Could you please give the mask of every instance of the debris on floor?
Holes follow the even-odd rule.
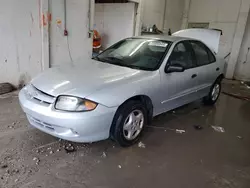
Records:
[[[181,134],[185,133],[187,131],[183,130],[176,129],[176,133]]]
[[[138,144],[139,149],[140,148],[146,148],[146,145],[144,143],[140,142]]]
[[[10,178],[8,177],[12,176],[16,175],[20,173],[20,170],[18,169],[14,169],[10,170],[12,169],[7,169],[5,174],[3,174],[5,175],[1,177],[2,180],[4,176]]]
[[[65,145],[64,148],[66,152],[67,153],[71,153],[76,151],[76,148],[71,144],[67,144],[69,145]]]
[[[102,154],[102,158],[106,158],[107,156],[107,155],[104,151]]]
[[[0,171],[0,187],[5,188],[21,187],[25,188],[46,187],[58,187],[62,188],[71,187],[94,187],[103,183],[108,187],[119,187],[122,183],[122,187],[131,187],[131,185],[148,187],[164,185],[168,187],[182,187],[184,182],[194,188],[199,185],[204,185],[210,187],[245,187],[250,179],[250,173],[249,158],[250,154],[248,132],[250,131],[249,118],[250,102],[236,99],[223,95],[215,107],[206,107],[202,105],[200,100],[196,102],[203,107],[194,113],[192,105],[176,110],[176,114],[165,114],[153,121],[151,127],[146,127],[145,136],[130,148],[123,148],[109,140],[92,144],[80,144],[54,138],[35,129],[27,128],[27,121],[19,106],[17,98],[5,99],[0,99],[0,107],[1,111],[0,120],[1,135],[0,140],[1,144]],[[219,126],[225,129],[225,133],[216,132],[211,126]],[[72,153],[66,154],[65,146],[73,147],[77,150]],[[149,181],[152,175],[157,178],[157,183]],[[146,145],[145,149],[138,147],[140,141]],[[176,133],[176,129],[185,131],[180,134]],[[178,173],[171,173],[171,169],[177,169]],[[135,183],[138,179],[146,182]],[[170,173],[170,178],[166,179],[166,174]],[[190,147],[192,147],[192,152],[187,154]],[[243,89],[247,90],[244,85],[240,85]],[[14,100],[13,105],[8,102]],[[9,130],[8,125],[14,128]],[[54,152],[50,156],[50,151]],[[17,124],[12,125],[13,121]],[[216,155],[212,154],[216,151]],[[184,177],[188,174],[188,178]]]
[[[248,83],[245,83],[245,85],[247,89],[250,89],[250,82],[246,82]]]
[[[250,89],[250,82],[243,82],[242,80],[241,84],[245,85],[247,89]]]
[[[36,157],[34,157],[33,160],[34,161],[36,162],[36,165],[38,165],[40,161],[40,159]]]
[[[226,130],[222,127],[216,126],[210,126],[217,132],[224,133],[225,131]]]
[[[9,165],[5,164],[0,167],[3,169],[5,169],[9,167],[7,166]]]
[[[194,128],[197,130],[202,130],[204,128],[202,126],[198,125],[194,125]]]

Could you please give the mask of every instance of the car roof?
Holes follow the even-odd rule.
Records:
[[[161,34],[159,35],[145,35],[134,37],[132,38],[140,38],[155,39],[164,40],[172,42],[176,42],[184,40],[188,40],[189,39],[190,41],[190,38],[175,36],[170,36],[165,34]],[[196,39],[191,39],[194,40]]]

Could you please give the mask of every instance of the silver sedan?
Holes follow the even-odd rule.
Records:
[[[183,105],[202,98],[205,104],[214,104],[218,99],[221,89],[221,81],[223,77],[224,61],[218,58],[215,53],[218,49],[219,39],[217,31],[211,30],[200,30],[194,29],[179,32],[171,36],[146,36],[127,38],[115,44],[93,59],[75,63],[71,65],[49,69],[34,79],[20,91],[19,96],[20,103],[31,125],[44,132],[59,138],[76,142],[93,142],[111,138],[123,146],[129,146],[137,142],[146,125],[150,123],[153,117]]]

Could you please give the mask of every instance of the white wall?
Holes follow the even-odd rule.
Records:
[[[158,29],[162,30],[163,29],[164,21],[164,17],[165,5],[166,1],[164,0],[144,0],[143,14],[142,19],[143,25],[147,27],[151,27],[155,24],[158,28]]]
[[[67,22],[67,29],[69,34],[68,38],[63,36],[64,24],[64,15],[63,0],[12,0],[0,0],[0,82],[9,82],[15,85],[26,83],[31,79],[42,71],[50,66],[55,66],[63,64],[71,63],[71,59],[69,56],[69,49],[73,60],[90,58],[92,54],[92,39],[88,38],[89,24],[88,12],[89,6],[89,0],[67,0],[67,14],[66,18]],[[48,10],[51,11],[52,20],[50,23],[50,33],[48,30]],[[61,20],[62,24],[58,25],[56,20]],[[44,14],[45,25],[43,21],[43,14]],[[49,1],[50,1],[49,9],[48,6]],[[82,61],[78,63],[85,63]]]
[[[135,23],[135,3],[118,3],[110,4],[106,3],[104,4],[96,4],[95,7],[95,16],[94,20],[95,24],[94,28],[95,27],[102,37],[102,45],[104,49],[124,38],[133,36],[134,35]]]
[[[222,29],[223,35],[220,42],[219,55],[225,57],[229,53],[231,54],[228,59],[228,63],[226,75],[226,78],[233,79],[231,78],[244,79],[250,79],[250,76],[245,76],[250,74],[250,70],[248,65],[241,65],[243,60],[246,55],[246,49],[248,45],[248,34],[245,34],[245,38],[243,38],[245,31],[248,16],[249,12],[250,0],[191,0],[188,18],[188,22],[208,22],[210,28]],[[250,32],[247,28],[246,33]]]
[[[88,38],[88,26],[89,22],[87,14],[88,4],[88,0],[67,0],[67,27],[69,34],[68,39],[62,35],[62,30],[56,20],[61,19],[63,25],[64,19],[63,0],[50,0],[52,3],[50,8],[52,15],[50,43],[50,62],[46,62],[44,58],[44,47],[42,43],[48,33],[44,32],[47,28],[42,27],[42,14],[40,2],[48,2],[49,0],[0,0],[0,82],[9,82],[15,85],[28,81],[50,65],[54,66],[70,62],[69,49],[73,60],[88,58],[91,54],[91,47],[92,40]],[[191,0],[190,7],[187,17],[188,22],[209,22],[211,28],[217,28],[223,30],[220,47],[220,55],[223,56],[232,51],[232,56],[230,59],[230,75],[235,72],[235,76],[238,79],[249,79],[250,69],[248,61],[244,63],[249,45],[249,21],[247,30],[245,30],[245,23],[249,10],[249,0]],[[142,22],[151,26],[155,24],[161,29],[167,30],[174,27],[173,31],[178,30],[180,20],[186,0],[148,0],[142,2]],[[106,18],[113,18],[113,21],[107,22],[107,32],[114,37],[118,33],[117,29],[127,32],[127,27],[123,27],[125,20],[122,20],[122,14],[117,15],[120,9],[109,9],[105,11]],[[135,15],[130,12],[124,14],[132,21]],[[121,23],[121,27],[114,27],[112,23]],[[123,6],[129,6],[132,4],[123,4]],[[105,16],[100,12],[99,17]],[[116,10],[115,17],[112,12]],[[118,38],[113,41],[110,44],[120,39]],[[242,38],[244,31],[245,33],[243,41]],[[235,71],[236,62],[238,62],[237,67]],[[130,24],[131,28],[135,26]],[[129,36],[133,35],[132,32]]]
[[[238,58],[236,70],[234,75],[236,79],[238,79],[246,81],[250,81],[250,14],[248,14],[248,19],[246,28],[241,47],[240,52],[239,58]]]
[[[232,44],[238,19],[239,9],[240,11],[241,0],[192,0],[190,6],[189,14],[188,18],[188,22],[208,22],[210,28],[214,28],[223,30],[223,35],[221,38],[219,53],[222,57],[226,56],[230,51],[231,53]]]
[[[42,69],[42,55],[41,40],[42,42],[39,16],[40,18],[39,9],[40,5],[39,5],[38,1],[30,0],[7,0],[0,0],[0,65],[0,82],[9,82],[18,85],[20,81],[21,83],[28,80],[32,77],[38,74]]]
[[[231,51],[233,41],[236,29],[239,14],[242,2],[242,0],[191,0],[189,5],[189,1],[185,0],[144,0],[143,19],[142,21],[144,25],[149,26],[156,24],[159,29],[163,29],[165,33],[166,33],[170,27],[173,33],[174,32],[181,29],[182,22],[184,17],[184,13],[185,3],[186,3],[189,9],[187,17],[188,17],[187,22],[208,22],[211,29],[212,28],[223,29],[223,35],[221,38],[219,54],[224,57],[226,55]],[[163,23],[163,18],[164,20],[164,26]]]
[[[74,63],[84,63],[84,61],[78,61],[79,59],[83,60],[92,56],[92,38],[90,38],[88,33],[89,29],[89,20],[88,16],[89,6],[89,1],[87,0],[81,1],[83,0],[66,0],[66,28],[68,32],[68,37],[64,35],[65,14],[64,7],[64,0],[51,0],[50,6],[50,10],[52,15],[52,20],[50,26],[50,63],[51,67],[65,64]]]
[[[172,33],[177,31],[181,29],[182,22],[183,18],[183,13],[185,5],[185,0],[166,0],[166,6],[165,10],[166,10],[165,14],[164,29],[163,29],[166,34],[170,28],[172,32]]]
[[[170,28],[172,32],[174,32],[180,30],[181,28],[182,21],[183,17],[183,13],[185,4],[185,0],[144,0],[143,14],[143,18],[142,21],[144,26],[148,27],[152,27],[154,24],[161,30],[165,33],[167,33]]]

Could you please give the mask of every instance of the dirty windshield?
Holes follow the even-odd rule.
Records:
[[[164,56],[171,42],[167,41],[153,39],[137,38],[130,38],[132,39],[127,39],[123,40],[112,46],[95,58],[97,60],[104,62],[121,66],[130,67],[130,68],[146,70],[155,70],[159,67]]]

